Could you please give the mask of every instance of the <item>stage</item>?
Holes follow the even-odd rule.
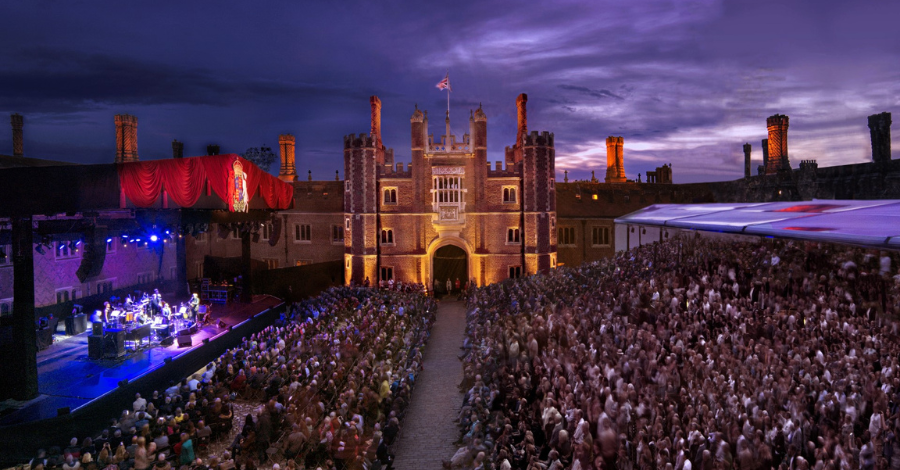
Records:
[[[73,413],[84,406],[93,402],[102,402],[104,398],[130,382],[134,383],[156,371],[166,364],[188,356],[197,356],[196,352],[209,348],[223,351],[231,346],[224,346],[217,340],[229,333],[229,327],[237,328],[256,316],[284,303],[275,297],[256,295],[250,304],[236,303],[211,306],[211,321],[191,336],[192,346],[179,347],[177,341],[167,346],[154,342],[132,350],[128,349],[124,357],[113,359],[88,359],[88,341],[89,331],[59,341],[37,354],[39,397],[24,404],[21,408],[0,417],[0,426],[9,426],[57,417],[58,410],[67,408]],[[123,407],[111,412],[107,419],[117,416]],[[158,383],[155,388],[162,389],[167,388],[167,383]],[[199,367],[184,373],[190,374],[206,364],[200,363]],[[219,322],[225,323],[225,328],[218,328]],[[207,338],[210,344],[203,344]]]

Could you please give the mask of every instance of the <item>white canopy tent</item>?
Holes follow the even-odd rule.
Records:
[[[617,224],[649,226],[773,237],[856,245],[871,248],[900,250],[900,200],[814,200],[799,202],[689,204],[656,204],[616,219]]]

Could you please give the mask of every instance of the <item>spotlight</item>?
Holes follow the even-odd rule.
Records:
[[[75,246],[79,246],[82,242],[83,241],[79,239],[79,241],[78,239],[75,243]]]
[[[167,235],[171,234],[170,233],[170,230],[166,230],[165,233]]]
[[[140,242],[141,242],[141,238],[136,238],[135,241]]]
[[[154,234],[150,236],[150,241],[155,243],[156,242],[157,242],[159,238],[158,237],[156,234]]]
[[[110,243],[112,242],[112,238],[107,238],[106,241],[106,243]]]

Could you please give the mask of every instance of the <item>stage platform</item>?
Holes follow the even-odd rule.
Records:
[[[226,349],[215,340],[229,332],[228,327],[237,327],[257,315],[283,304],[282,300],[269,296],[255,296],[250,304],[235,303],[211,306],[211,321],[192,335],[192,346],[179,347],[177,341],[167,346],[154,342],[132,350],[128,349],[125,356],[120,358],[93,360],[88,358],[88,341],[89,331],[57,342],[37,354],[39,396],[15,410],[0,417],[0,426],[8,426],[58,417],[58,410],[67,408],[73,413],[91,402],[99,401],[122,385],[122,381],[136,382],[166,364],[167,360],[174,361],[204,348]],[[168,385],[161,383],[157,388],[164,389]],[[225,328],[218,328],[219,322],[225,323]],[[209,339],[209,344],[204,344],[204,339]]]

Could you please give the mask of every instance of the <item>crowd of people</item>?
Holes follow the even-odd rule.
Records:
[[[445,467],[545,470],[626,469],[690,470],[735,469],[900,469],[900,373],[897,313],[900,308],[900,276],[894,276],[895,255],[857,248],[770,239],[747,241],[681,236],[617,254],[614,258],[477,289],[471,293],[463,365],[465,398],[458,418],[462,429],[459,450]]]
[[[400,430],[399,424],[409,402],[415,378],[421,368],[422,351],[434,320],[435,308],[433,299],[423,295],[422,289],[383,290],[345,287],[333,288],[312,299],[293,304],[281,321],[248,338],[189,379],[146,397],[137,396],[131,408],[98,435],[73,439],[69,446],[41,450],[29,464],[31,470],[74,469],[166,470],[186,467],[195,470],[253,469],[262,466],[291,469],[295,468],[354,469],[388,467],[392,459],[390,449]],[[260,412],[243,417],[235,416],[233,402],[255,403]],[[220,454],[209,453],[210,442],[233,437]]]

